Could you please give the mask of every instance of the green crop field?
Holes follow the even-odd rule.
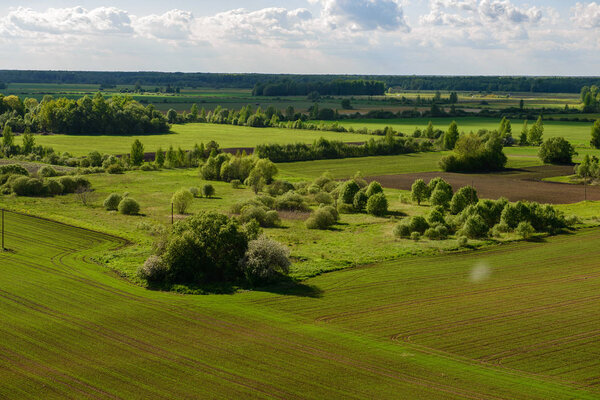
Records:
[[[229,125],[199,124],[174,125],[171,134],[126,136],[84,135],[36,135],[36,144],[53,147],[57,151],[70,153],[74,155],[85,155],[94,150],[109,154],[119,154],[128,153],[134,140],[139,139],[145,146],[146,152],[154,152],[161,146],[165,151],[169,146],[178,147],[187,150],[192,149],[194,145],[213,140],[219,143],[222,148],[235,147],[253,147],[258,144],[269,143],[278,143],[282,144],[302,142],[311,143],[322,137],[331,140],[339,140],[347,142],[362,142],[368,140],[372,136],[357,134],[320,131],[298,130],[271,128],[255,128]]]
[[[594,399],[600,396],[597,386],[598,316],[595,311],[600,283],[597,266],[599,230],[548,239],[548,243],[523,243],[481,252],[415,259],[336,272],[308,280],[299,285],[270,292],[251,291],[236,295],[184,296],[146,290],[121,280],[109,270],[90,261],[94,257],[126,245],[124,240],[43,220],[6,213],[8,252],[0,253],[0,309],[2,316],[0,351],[0,397],[21,398],[295,398],[388,398],[467,399]],[[570,256],[575,250],[581,256],[575,266]]]

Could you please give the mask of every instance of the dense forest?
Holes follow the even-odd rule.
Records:
[[[345,80],[339,79],[331,81],[311,82],[298,82],[288,79],[279,82],[263,83],[257,83],[252,91],[253,96],[282,96],[307,95],[314,92],[320,95],[385,95],[386,86],[384,82],[372,80]]]
[[[46,132],[70,134],[128,134],[165,133],[169,131],[170,127],[165,116],[151,105],[145,107],[128,96],[114,96],[108,101],[98,92],[93,98],[85,96],[77,100],[47,96],[40,102],[32,98],[27,98],[23,100],[17,96],[4,96],[0,94],[0,127],[7,127],[16,132]]]
[[[188,73],[146,72],[106,72],[84,71],[44,71],[0,70],[0,82],[13,83],[93,84],[104,85],[134,85],[139,82],[143,85],[161,86],[216,87],[254,88],[256,84],[266,85],[270,83],[289,80],[299,87],[312,84],[323,84],[341,80],[345,81],[368,80],[382,81],[387,87],[396,88],[400,90],[481,91],[560,93],[579,93],[583,86],[600,86],[600,77],[545,77],[523,76],[413,76],[373,75],[307,75],[261,74]]]

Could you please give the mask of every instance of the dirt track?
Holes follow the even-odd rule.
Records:
[[[494,199],[504,196],[511,201],[525,200],[551,204],[567,204],[579,202],[585,200],[585,191],[587,191],[587,200],[600,200],[600,186],[587,186],[558,183],[546,182],[542,181],[543,178],[573,174],[573,166],[540,166],[506,171],[501,173],[487,174],[467,174],[436,172],[377,176],[367,177],[368,181],[376,180],[386,187],[406,190],[410,190],[412,183],[417,179],[421,178],[427,182],[434,177],[441,177],[447,181],[456,189],[468,185],[472,185],[477,189],[479,197]]]

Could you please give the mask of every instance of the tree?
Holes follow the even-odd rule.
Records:
[[[189,119],[193,122],[194,122],[198,121],[199,113],[198,107],[196,103],[194,103],[191,108],[189,116]]]
[[[411,194],[412,200],[417,202],[418,206],[423,201],[429,198],[430,194],[429,188],[423,179],[417,179],[413,184],[411,190]]]
[[[177,120],[177,115],[178,117],[176,110],[172,109],[169,109],[167,113],[167,119],[170,124],[174,124]]]
[[[510,120],[505,117],[503,117],[501,121],[499,129],[499,133],[503,139],[507,139],[512,137],[512,128]]]
[[[352,108],[352,106],[350,101],[351,100],[346,98],[341,101],[341,105],[342,109],[347,110],[351,110]]]
[[[205,197],[210,198],[215,194],[215,189],[211,184],[207,184],[203,186],[202,190]]]
[[[133,143],[131,147],[130,158],[131,164],[135,166],[140,166],[144,161],[144,147],[142,143],[137,139],[133,142]]]
[[[594,148],[599,149],[600,147],[600,119],[597,119],[594,124],[591,130],[591,141],[590,143]]]
[[[568,164],[572,163],[572,157],[577,153],[573,147],[568,141],[561,137],[554,137],[545,141],[541,146],[538,155],[541,160],[545,163],[556,164]]]
[[[10,150],[14,145],[14,135],[11,127],[7,124],[5,124],[2,134],[2,145],[5,150],[5,152]]]
[[[373,195],[368,199],[366,209],[369,214],[376,216],[385,216],[388,210],[388,202],[386,196],[382,193],[378,193]]]
[[[432,121],[429,121],[427,128],[423,131],[423,136],[429,138],[434,138],[435,134],[434,131],[434,127]]]
[[[27,127],[23,136],[22,145],[22,153],[25,154],[29,154],[33,151],[35,144],[35,139],[30,130],[29,127]]]
[[[524,109],[524,101],[522,98],[519,103],[519,109],[522,110]]]
[[[456,121],[453,121],[450,125],[448,130],[444,136],[444,147],[449,150],[455,149],[454,148],[459,137],[458,127]]]
[[[449,98],[449,102],[452,104],[456,104],[458,101],[458,96],[456,92],[451,92]]]
[[[354,197],[358,191],[359,192],[360,188],[357,183],[353,180],[348,180],[342,185],[339,196],[341,201],[346,204],[353,204]]]
[[[524,146],[528,144],[528,139],[529,133],[528,122],[529,121],[525,120],[521,132],[519,139],[519,144],[522,146]]]
[[[250,241],[243,262],[245,275],[248,280],[253,283],[264,283],[272,281],[279,275],[288,275],[291,262],[289,258],[290,254],[290,250],[280,243],[272,240],[263,235],[257,239]]]
[[[176,210],[178,214],[185,214],[188,208],[193,201],[194,197],[190,191],[185,189],[181,189],[173,194],[171,201],[175,210]]]
[[[540,116],[536,122],[530,129],[528,135],[528,140],[529,144],[534,145],[540,145],[543,141],[542,137],[543,137],[544,130],[542,117]]]
[[[156,164],[160,167],[162,168],[165,162],[165,154],[161,147],[159,148],[156,153],[155,160]]]

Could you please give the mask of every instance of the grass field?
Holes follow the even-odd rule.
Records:
[[[490,251],[410,260],[337,272],[306,281],[300,286],[266,292],[252,291],[233,296],[187,296],[149,291],[129,284],[89,259],[126,244],[114,237],[9,213],[7,217],[7,243],[11,251],[0,254],[0,309],[3,317],[0,329],[0,397],[17,398],[236,398],[307,398],[546,399],[597,399],[598,312],[596,306],[600,283],[597,265],[599,230],[549,239],[549,243],[526,243],[504,246]],[[473,268],[484,260],[492,271],[487,280],[470,281]],[[572,262],[573,251],[581,255],[576,266]]]
[[[174,125],[171,134],[128,136],[80,135],[35,135],[36,143],[52,147],[57,151],[70,153],[74,155],[85,155],[94,150],[109,154],[118,154],[129,153],[132,144],[135,139],[139,139],[144,145],[147,152],[156,151],[161,146],[165,151],[171,145],[176,149],[180,147],[185,150],[191,150],[195,144],[206,143],[212,140],[217,141],[222,148],[235,147],[253,147],[258,144],[269,143],[278,143],[283,144],[300,142],[311,143],[322,137],[331,140],[339,140],[349,142],[360,142],[368,140],[370,136],[358,134],[317,131],[270,128],[255,128],[229,125],[201,124]],[[16,138],[18,143],[20,138]]]

